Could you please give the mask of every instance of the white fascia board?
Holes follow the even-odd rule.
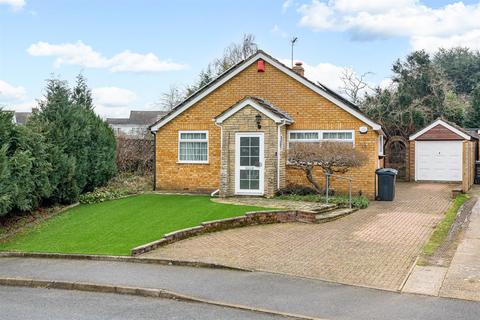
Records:
[[[277,123],[281,123],[283,119],[279,117],[274,114],[267,109],[260,105],[255,101],[252,99],[246,99],[232,108],[227,112],[221,116],[215,119],[214,119],[217,124],[221,124],[227,119],[242,109],[247,106],[250,106],[254,108],[258,111],[262,113]]]
[[[373,130],[378,131],[382,129],[380,125],[369,119],[340,100],[331,95],[309,81],[297,74],[296,72],[272,59],[261,52],[260,52],[247,60],[234,71],[232,72],[200,94],[199,94],[181,108],[180,108],[151,127],[151,131],[156,131],[180,114],[199,101],[248,67],[252,63],[259,59],[262,59],[293,78],[320,95],[344,110],[371,127]]]
[[[434,127],[438,125],[441,125],[453,132],[462,137],[466,140],[471,140],[471,136],[468,135],[454,127],[444,121],[440,119],[438,119],[432,123],[428,126],[416,133],[410,136],[409,139],[410,141],[414,140],[428,131]]]

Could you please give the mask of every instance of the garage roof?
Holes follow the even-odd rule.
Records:
[[[438,119],[423,129],[414,134],[409,137],[409,140],[458,140],[471,140],[472,138],[478,140],[478,136],[468,132],[464,129],[453,123],[447,121],[443,119]],[[449,134],[444,131],[439,131],[442,127],[447,129],[451,132]],[[424,136],[424,135],[428,135],[429,131],[434,131],[428,137]],[[421,139],[423,135],[424,139]]]

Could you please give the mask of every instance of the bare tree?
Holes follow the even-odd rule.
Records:
[[[370,88],[368,84],[365,79],[369,76],[373,74],[372,72],[367,72],[359,76],[350,68],[344,68],[342,72],[341,79],[343,83],[343,87],[340,88],[341,92],[347,95],[350,100],[355,104],[359,102],[360,98],[360,94],[366,89]]]
[[[172,109],[181,102],[185,99],[186,94],[184,89],[177,85],[170,85],[168,91],[164,92],[161,96],[159,100],[156,104],[157,105],[164,110],[168,111]]]
[[[243,60],[256,53],[258,49],[258,47],[255,41],[255,36],[252,34],[244,34],[241,42],[237,43],[233,43],[225,49],[222,57],[215,59],[213,63],[213,67],[214,71],[217,75],[222,73],[231,67]]]
[[[288,153],[288,158],[289,164],[296,168],[303,170],[307,179],[318,193],[324,193],[323,189],[313,176],[313,171],[315,167],[321,168],[324,173],[332,174],[337,173],[346,173],[352,168],[361,166],[366,162],[367,158],[364,153],[361,152],[348,143],[342,142],[325,141],[314,143],[291,143]]]

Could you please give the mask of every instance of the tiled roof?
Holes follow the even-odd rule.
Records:
[[[241,66],[241,65],[252,57],[258,55],[259,53],[264,55],[275,61],[277,63],[289,69],[291,69],[287,66],[262,50],[258,50],[255,54],[239,62],[235,65],[230,68],[206,85],[195,92],[180,103],[166,114],[163,118],[167,118],[178,110],[183,108],[188,102],[192,100],[199,95],[207,90],[212,86],[233,72]],[[326,86],[318,82],[314,82],[304,76],[298,75],[306,81],[315,86],[324,92],[335,98],[343,103],[349,108],[353,110],[357,113],[367,118],[359,109],[357,106],[334,91],[330,89]],[[160,120],[149,126],[151,128],[161,121]]]
[[[154,123],[163,117],[168,112],[164,111],[131,111],[129,118],[106,118],[107,123],[112,124],[123,124],[130,125],[128,124],[137,125],[150,125]]]

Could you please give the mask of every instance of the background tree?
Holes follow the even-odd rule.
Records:
[[[367,159],[364,153],[361,152],[348,143],[340,142],[325,141],[316,143],[291,143],[288,152],[288,157],[289,165],[301,170],[305,173],[307,179],[318,193],[326,192],[316,180],[313,173],[315,167],[319,167],[324,173],[329,174],[339,173],[343,174],[347,172],[352,168],[362,166]]]
[[[179,85],[175,85],[171,84],[168,91],[163,93],[160,98],[159,102],[156,105],[163,110],[169,111],[172,109],[186,98],[186,92]]]
[[[342,81],[343,85],[339,90],[346,95],[352,103],[356,104],[361,101],[361,96],[366,90],[370,88],[366,80],[367,77],[373,73],[367,72],[359,76],[350,68],[344,68],[340,77],[341,81]]]
[[[12,211],[26,211],[36,208],[44,198],[49,197],[52,191],[49,176],[51,172],[51,168],[47,151],[48,144],[40,133],[36,131],[34,127],[26,126],[21,126],[13,124],[12,119],[13,113],[0,111],[0,216],[4,215]]]
[[[480,127],[480,86],[477,86],[473,91],[471,96],[470,99],[470,106],[467,111],[467,114],[465,123],[465,127],[473,128],[477,128]]]
[[[257,52],[258,47],[255,41],[255,36],[252,34],[244,34],[240,42],[230,44],[224,51],[221,57],[215,59],[207,65],[207,67],[201,70],[195,83],[186,87],[184,94],[183,99],[192,94],[209,83],[221,74],[238,63],[244,60]]]
[[[366,95],[359,103],[361,110],[373,119],[382,125],[387,134],[391,136],[398,135],[408,138],[408,136],[440,117],[453,122],[461,126],[469,125],[475,127],[480,126],[480,122],[471,119],[475,119],[472,105],[473,101],[470,96],[469,89],[479,80],[474,80],[478,67],[474,62],[479,53],[472,54],[469,50],[457,48],[449,50],[441,50],[432,58],[424,51],[416,51],[407,56],[405,60],[397,60],[393,65],[392,87],[386,89],[376,88],[373,92]],[[465,71],[473,76],[467,79],[462,75]]]

